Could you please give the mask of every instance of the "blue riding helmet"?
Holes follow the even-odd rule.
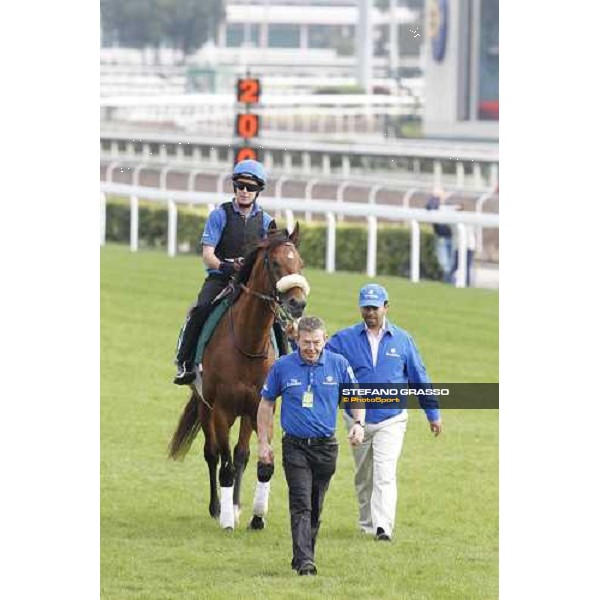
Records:
[[[260,184],[263,189],[267,181],[266,171],[261,163],[254,160],[249,159],[241,161],[235,165],[231,179],[235,180],[240,177],[243,176],[249,177],[256,180]]]

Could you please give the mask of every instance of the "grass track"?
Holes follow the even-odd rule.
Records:
[[[262,532],[247,532],[248,511],[242,512],[242,526],[227,536],[208,515],[207,471],[198,441],[184,463],[166,461],[166,446],[188,395],[170,383],[174,370],[172,360],[177,331],[204,275],[197,257],[168,258],[164,252],[145,251],[132,255],[126,247],[113,245],[101,249],[101,596],[104,600],[222,598],[316,598],[487,599],[498,598],[498,411],[448,410],[443,414],[445,431],[439,439],[431,437],[422,411],[412,411],[398,472],[399,490],[396,535],[392,545],[378,544],[355,531],[357,510],[352,485],[352,459],[348,446],[341,442],[338,469],[327,494],[317,556],[319,575],[315,578],[298,578],[290,569],[291,548],[286,491],[280,460],[280,443],[275,443],[277,458],[267,529]],[[412,284],[400,278],[380,277],[391,296],[390,318],[414,335],[432,377],[438,381],[498,382],[498,294],[487,290],[459,290],[437,283]],[[335,274],[306,270],[312,289],[308,312],[324,318],[331,332],[357,321],[356,294],[367,277],[355,274]],[[242,497],[243,506],[250,507],[254,485],[255,439]]]

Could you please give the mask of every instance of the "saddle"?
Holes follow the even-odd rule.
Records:
[[[212,309],[204,324],[199,337],[195,355],[194,362],[197,365],[201,364],[204,352],[217,326],[230,308],[235,304],[242,292],[241,287],[231,282],[226,286],[212,302]],[[280,342],[279,344],[273,327],[270,332],[271,336],[271,345],[274,349],[277,358],[282,355],[288,353],[287,349]]]

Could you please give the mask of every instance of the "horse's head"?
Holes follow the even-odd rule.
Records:
[[[303,262],[297,248],[299,236],[299,226],[298,222],[290,235],[287,229],[277,230],[275,225],[272,221],[267,234],[267,239],[262,242],[247,259],[239,278],[242,283],[246,282],[249,289],[270,299],[282,308],[283,312],[295,319],[302,316],[310,289],[307,281],[301,273]]]

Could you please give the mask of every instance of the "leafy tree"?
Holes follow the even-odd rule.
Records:
[[[115,32],[122,46],[141,48],[149,46],[158,47],[161,42],[169,42],[186,54],[190,54],[203,45],[214,32],[224,15],[223,0],[100,0],[103,31],[110,38]]]

